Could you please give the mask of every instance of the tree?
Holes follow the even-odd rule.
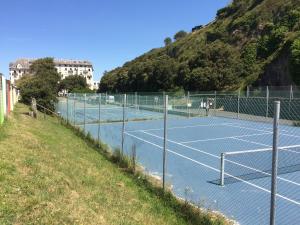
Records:
[[[53,62],[53,58],[42,58],[44,59],[39,59],[33,62],[29,70],[29,74],[26,76],[24,76],[18,81],[17,86],[19,87],[22,100],[25,104],[30,104],[31,98],[35,98],[37,101],[37,103],[54,111],[54,103],[57,102],[58,84],[60,80],[60,76],[57,71]]]
[[[182,30],[178,32],[174,35],[174,39],[177,41],[185,37],[186,35],[187,37],[187,32],[186,32]]]
[[[172,43],[172,39],[169,37],[167,37],[164,41],[165,46],[168,46]]]
[[[300,37],[293,42],[293,43],[291,47],[291,71],[294,82],[298,85],[300,84]]]
[[[85,78],[81,76],[77,75],[72,75],[74,76],[69,76],[64,79],[60,82],[59,87],[60,91],[65,90],[66,90],[69,92],[85,92],[90,89],[89,88],[88,86]]]

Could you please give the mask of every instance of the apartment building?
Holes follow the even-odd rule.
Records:
[[[72,75],[79,75],[84,77],[89,87],[92,91],[95,87],[95,83],[93,79],[93,73],[94,71],[92,63],[88,61],[78,60],[77,60],[54,59],[54,63],[57,70],[61,75],[62,79]],[[19,59],[14,62],[11,62],[9,65],[10,79],[12,84],[15,84],[18,79],[19,79],[26,74],[30,73],[29,72],[30,65],[36,60],[34,59]]]

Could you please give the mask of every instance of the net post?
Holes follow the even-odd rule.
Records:
[[[124,94],[123,97],[123,103],[122,105],[123,109],[122,128],[122,133],[121,148],[121,153],[123,156],[124,151],[124,147],[125,131],[125,115],[126,99],[126,94]]]
[[[270,225],[275,225],[276,205],[277,182],[278,156],[278,143],[279,129],[278,124],[279,126],[280,110],[280,101],[275,101],[274,104],[274,109],[273,128],[273,142],[272,161],[272,170],[271,189],[271,195],[270,214]]]
[[[66,98],[67,104],[67,113],[66,118],[67,116],[66,120],[67,118],[67,123],[69,123],[69,95],[67,92],[67,100]]]
[[[83,131],[85,134],[86,122],[86,94],[84,94],[84,126]]]
[[[269,109],[269,88],[267,85],[266,90],[266,117],[270,116],[269,115],[268,113]]]
[[[164,93],[164,131],[163,148],[163,190],[165,191],[165,182],[166,166],[166,158],[167,142],[167,124],[168,108],[168,95],[165,95]]]
[[[73,99],[74,97],[73,101],[74,99],[73,104],[73,118],[74,124],[73,124],[75,128],[76,124],[76,96],[75,98],[76,94],[74,92]]]
[[[221,153],[221,158],[220,173],[220,186],[224,186],[225,169],[225,153]]]
[[[237,112],[237,119],[241,118],[240,117],[240,89],[238,92],[238,99]]]
[[[99,97],[97,98],[99,98],[98,107],[98,128],[97,135],[99,147],[100,145],[100,128],[101,114],[101,93],[99,93]]]

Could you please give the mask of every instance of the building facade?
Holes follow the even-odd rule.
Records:
[[[77,75],[82,76],[85,78],[88,85],[90,89],[94,90],[95,84],[94,86],[93,73],[94,71],[92,63],[88,61],[76,60],[75,60],[54,59],[54,63],[58,73],[60,73],[62,79],[72,75]],[[33,59],[19,59],[14,62],[10,63],[9,66],[10,77],[11,83],[15,85],[16,81],[26,74],[29,74],[29,70],[30,66],[35,60]]]

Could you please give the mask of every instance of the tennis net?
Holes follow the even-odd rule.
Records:
[[[265,149],[247,150],[248,151],[230,152],[222,153],[221,158],[220,177],[219,184],[222,185],[251,180],[264,178],[271,177],[272,171],[272,148],[263,148]],[[300,171],[300,145],[294,145],[290,146],[278,147],[278,175],[286,174],[295,172]]]

